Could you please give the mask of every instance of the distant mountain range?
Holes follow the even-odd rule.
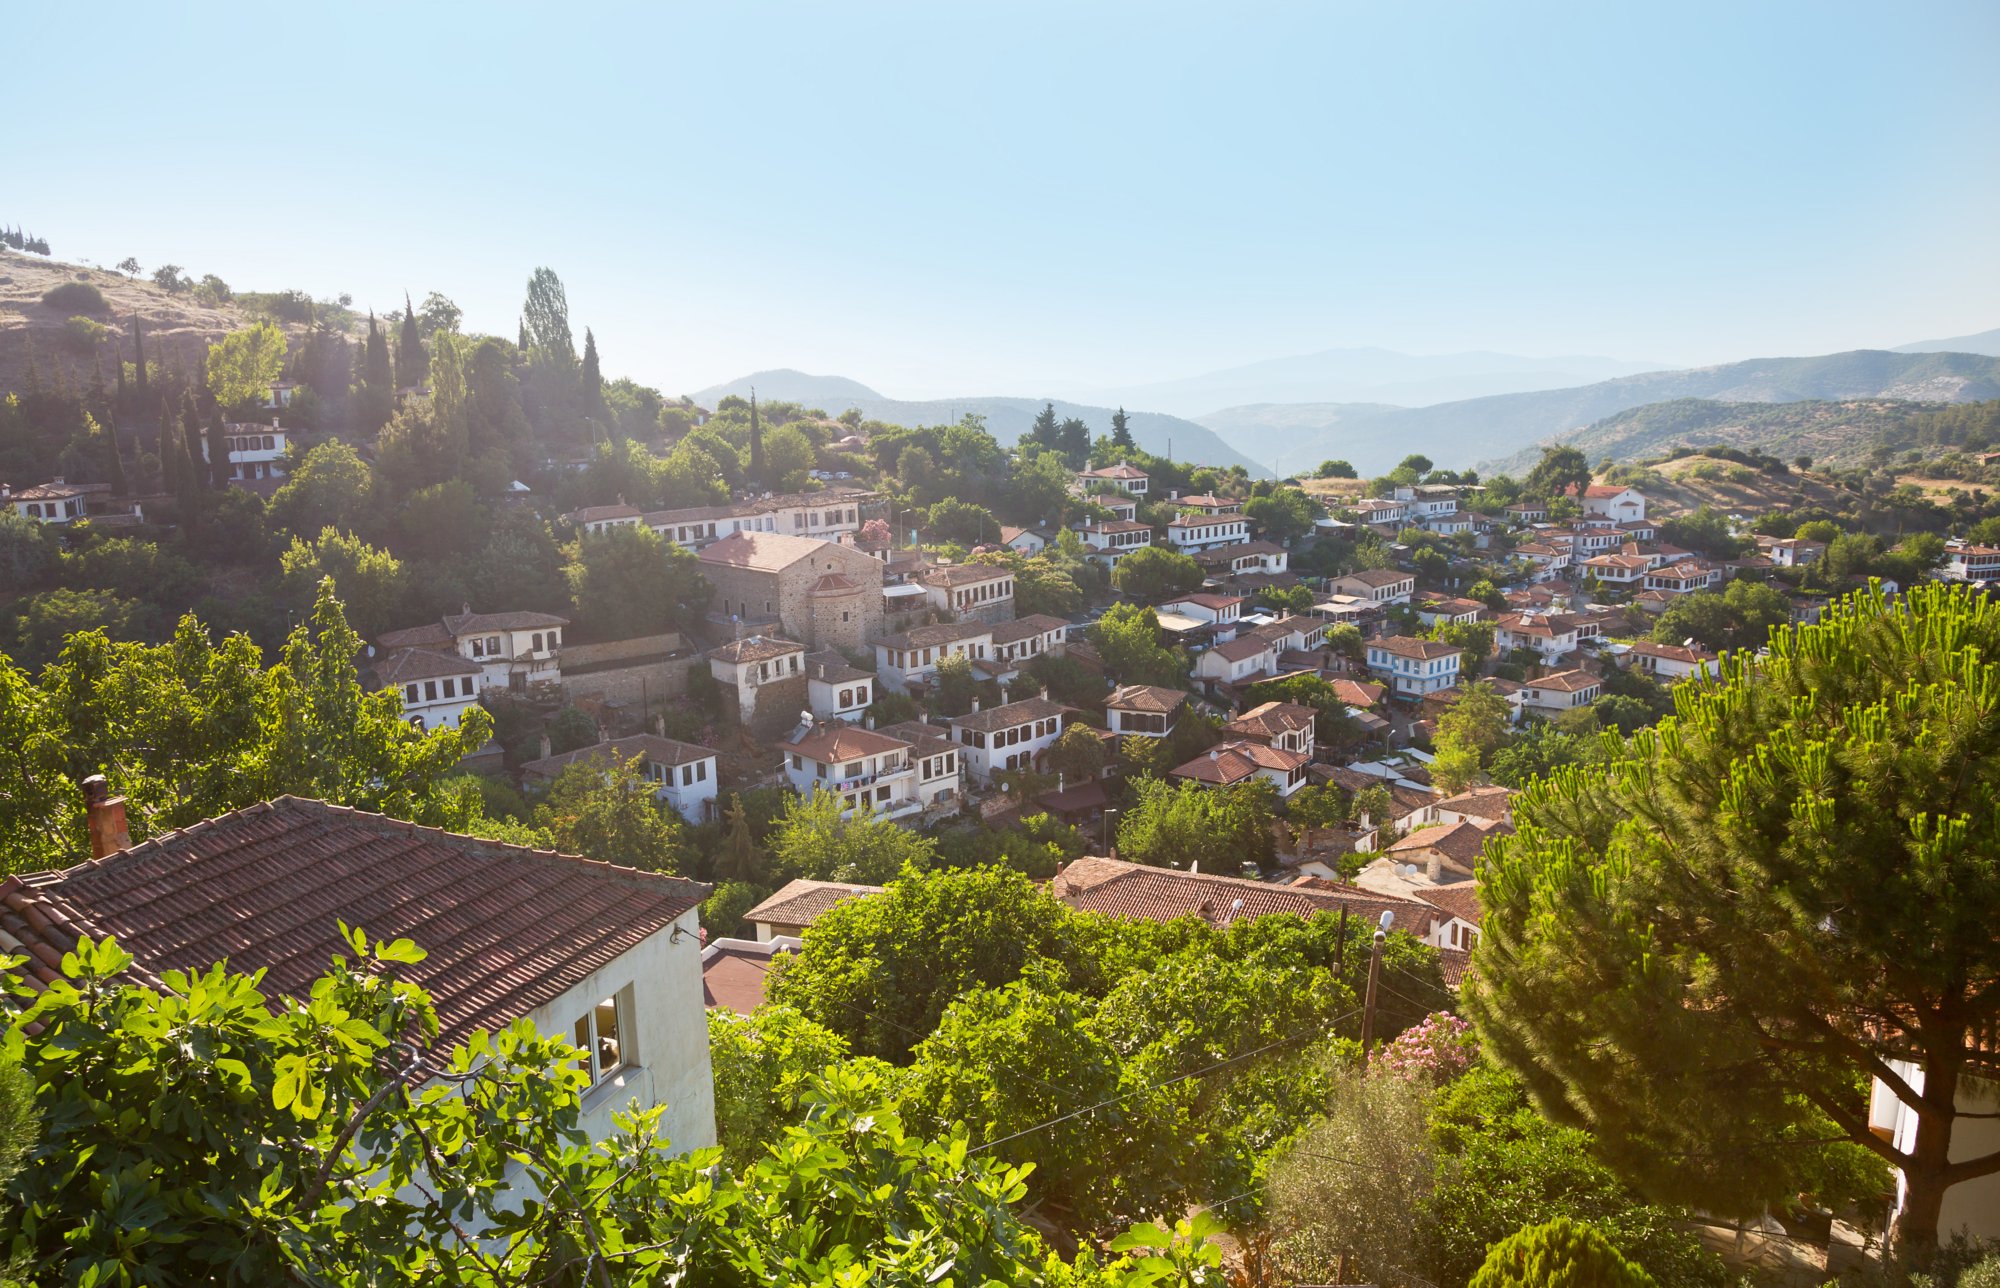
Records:
[[[1766,452],[1788,462],[1801,455],[1810,456],[1818,467],[1849,467],[1863,462],[1878,444],[1895,450],[1908,445],[1907,426],[1910,418],[1942,404],[1882,399],[1810,400],[1787,402],[1730,402],[1685,398],[1620,411],[1562,440],[1581,449],[1592,463],[1606,457],[1625,463],[1664,456],[1677,446],[1719,445]],[[1496,471],[1523,475],[1540,457],[1540,448],[1531,448],[1495,464]]]
[[[1956,352],[2000,357],[2000,328],[1975,334],[1939,340],[1921,341],[1895,347],[1893,351],[1901,353]]]
[[[1347,458],[1364,474],[1383,472],[1411,452],[1421,452],[1443,466],[1490,469],[1536,458],[1538,445],[1577,438],[1603,419],[1642,405],[1692,398],[1741,403],[1779,403],[1815,399],[1884,399],[1935,402],[1968,401],[2000,397],[2000,358],[1967,353],[1861,350],[1817,357],[1759,359],[1711,367],[1630,375],[1575,388],[1499,395],[1416,408],[1327,404],[1255,405],[1229,408],[1198,418],[1228,442],[1256,443],[1262,456],[1281,455],[1287,472],[1305,469],[1325,458]]]
[[[1671,364],[1579,355],[1542,358],[1483,351],[1418,356],[1381,348],[1341,348],[1268,360],[1169,381],[1120,387],[1063,387],[1059,390],[1080,401],[1155,410],[1200,420],[1215,409],[1250,403],[1379,403],[1413,407],[1499,394],[1575,386],[1658,369]]]
[[[798,402],[836,414],[853,406],[869,419],[911,426],[955,422],[969,412],[984,416],[988,430],[1003,444],[1011,444],[1028,431],[1047,399],[986,396],[924,401],[890,399],[853,380],[837,376],[816,376],[787,369],[763,371],[689,394],[696,403],[710,408],[724,396],[748,397],[753,386],[760,399]],[[1129,425],[1136,442],[1147,451],[1185,462],[1223,466],[1242,465],[1256,478],[1271,474],[1269,459],[1260,463],[1200,424],[1171,415],[1134,410],[1129,413]],[[1110,434],[1113,408],[1053,400],[1057,416],[1083,419],[1094,436]]]

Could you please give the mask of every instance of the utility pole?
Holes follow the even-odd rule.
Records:
[[[1376,1016],[1378,988],[1382,957],[1386,936],[1386,925],[1374,931],[1366,989],[1361,1034],[1362,1052],[1365,1060],[1372,1044]],[[1385,921],[1394,914],[1384,913]]]

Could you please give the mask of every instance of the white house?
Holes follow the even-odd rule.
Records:
[[[1093,494],[1086,493],[1083,499],[1110,512],[1113,519],[1124,521],[1136,521],[1138,501],[1134,496],[1114,489],[1099,489]]]
[[[1030,557],[1038,554],[1054,541],[1054,536],[1043,528],[1019,527],[1003,525],[1000,530],[1001,544],[1016,553]]]
[[[642,513],[635,507],[625,504],[622,500],[613,505],[585,507],[561,516],[581,532],[595,535],[603,533],[614,527],[637,526],[642,522]]]
[[[1366,656],[1369,669],[1384,679],[1397,696],[1416,697],[1454,687],[1458,680],[1462,652],[1451,644],[1402,636],[1389,636],[1366,643]]]
[[[1539,614],[1522,612],[1503,615],[1496,620],[1495,647],[1498,652],[1524,648],[1533,651],[1545,664],[1554,662],[1576,651],[1580,644],[1580,620],[1568,614]]]
[[[1358,522],[1371,525],[1389,525],[1400,526],[1410,513],[1407,501],[1391,498],[1365,498],[1351,502],[1351,508]]]
[[[110,494],[110,484],[70,484],[59,474],[50,482],[5,494],[19,515],[46,523],[63,524],[86,517],[89,499]]]
[[[1101,490],[1114,490],[1136,497],[1145,497],[1149,486],[1149,475],[1127,463],[1121,462],[1113,465],[1079,472],[1076,477],[1076,486],[1083,495],[1092,495]]]
[[[963,767],[960,749],[950,738],[948,728],[930,724],[927,715],[916,721],[908,721],[883,727],[879,732],[910,743],[910,757],[916,771],[916,790],[922,808],[927,811],[949,809],[959,800]]]
[[[1366,569],[1332,579],[1329,585],[1331,590],[1364,599],[1383,605],[1409,603],[1415,590],[1415,575],[1392,569]]]
[[[1244,739],[1236,739],[1224,742],[1170,771],[1169,779],[1213,788],[1232,786],[1258,777],[1270,782],[1281,798],[1287,798],[1306,784],[1311,758],[1300,753]]]
[[[1949,579],[1979,582],[2000,579],[2000,547],[1986,546],[1964,543],[1955,543],[1947,547],[1943,575]]]
[[[537,612],[521,611],[484,614],[470,612],[469,606],[460,614],[447,616],[437,623],[384,633],[376,642],[383,651],[418,648],[452,651],[479,664],[482,671],[482,688],[501,687],[523,690],[531,684],[559,683],[561,678],[559,654],[563,629],[569,624],[566,618]]]
[[[1722,571],[1700,560],[1691,560],[1670,566],[1654,569],[1645,575],[1644,588],[1670,595],[1682,595],[1710,589],[1722,581]]]
[[[1088,550],[1087,559],[1114,568],[1117,562],[1132,551],[1152,544],[1153,530],[1150,525],[1131,520],[1120,519],[1101,523],[1086,524],[1076,529]]]
[[[1249,538],[1247,519],[1240,516],[1215,515],[1178,516],[1166,525],[1166,543],[1183,554],[1247,542]]]
[[[1977,1158],[2000,1152],[2000,1066],[1990,1048],[1961,1075],[1953,1102],[1957,1113],[1950,1136],[1948,1157],[1954,1161]],[[1957,1183],[1944,1192],[1937,1226],[1942,1237],[1963,1229],[1972,1239],[2000,1238],[2000,1172]],[[1879,1078],[1872,1080],[1868,1127],[1907,1155],[1916,1149],[1917,1112]],[[1924,1070],[1913,1061],[1890,1059],[1888,1065],[1916,1095],[1921,1096],[1927,1083]],[[1907,1183],[1899,1170],[1891,1216],[1906,1203]]]
[[[743,503],[677,509],[644,513],[638,521],[651,528],[664,539],[685,549],[697,552],[716,541],[743,531],[777,532],[777,520],[771,512],[757,504]]]
[[[1582,671],[1572,669],[1521,682],[1521,706],[1549,712],[1560,712],[1588,705],[1602,694],[1602,684],[1598,678]]]
[[[1769,558],[1775,567],[1801,567],[1816,562],[1826,554],[1828,543],[1815,540],[1796,538],[1779,538],[1760,535],[1755,538],[1759,552]]]
[[[1147,685],[1127,685],[1114,690],[1105,700],[1107,729],[1115,735],[1151,738],[1162,738],[1171,733],[1189,697],[1183,690]]]
[[[224,444],[231,482],[245,482],[286,477],[283,462],[287,449],[287,431],[279,427],[275,418],[270,426],[235,423],[225,425]],[[209,438],[204,434],[201,439],[202,462],[209,463]]]
[[[1276,650],[1270,642],[1253,636],[1245,636],[1202,651],[1195,659],[1192,670],[1194,675],[1203,680],[1235,685],[1253,681],[1259,677],[1274,673],[1276,668]]]
[[[1014,573],[1004,565],[980,563],[939,565],[917,574],[917,581],[925,587],[926,597],[932,605],[962,617],[975,617],[983,621],[993,622],[1012,619],[1015,582]]]
[[[582,1096],[580,1129],[594,1141],[613,1136],[612,1116],[632,1102],[665,1108],[660,1128],[675,1150],[703,1149],[715,1142],[714,1103],[701,983],[699,909],[711,887],[680,878],[470,837],[286,795],[135,845],[119,846],[111,834],[126,831],[121,799],[90,803],[94,863],[8,881],[17,930],[0,933],[0,949],[38,958],[75,951],[79,925],[115,939],[134,959],[126,978],[155,987],[168,971],[201,970],[226,957],[234,971],[262,974],[264,992],[301,1002],[336,954],[353,955],[342,925],[360,927],[376,940],[409,939],[428,954],[419,973],[435,1008],[439,1031],[430,1045],[447,1053],[476,1034],[527,1019],[543,1035],[573,1042],[583,1050],[590,1084]]]
[[[1174,495],[1169,498],[1181,511],[1193,510],[1199,513],[1215,516],[1242,513],[1244,502],[1240,499],[1219,497],[1211,493],[1184,496]]]
[[[1624,654],[1629,665],[1666,681],[1679,681],[1701,674],[1704,669],[1714,674],[1718,666],[1717,656],[1704,650],[1684,645],[1665,645],[1646,640],[1632,644]]]
[[[876,675],[853,666],[839,653],[829,650],[808,655],[804,660],[808,694],[808,707],[817,720],[854,722],[862,719],[874,699]]]
[[[1065,652],[1069,624],[1062,619],[1046,614],[1033,614],[994,625],[991,631],[991,645],[995,662],[1015,670],[1042,655],[1060,655]]]
[[[687,822],[699,824],[715,817],[718,786],[716,753],[708,748],[648,733],[609,740],[525,763],[520,767],[524,779],[551,782],[571,765],[581,762],[598,764],[608,769],[613,761],[622,764],[637,759],[639,775],[653,785],[653,795],[673,808]]]
[[[959,744],[967,773],[977,782],[990,786],[996,774],[1018,769],[1033,769],[1034,758],[1056,741],[1063,730],[1067,708],[1049,699],[1037,697],[959,716],[950,721],[955,741]]]
[[[1530,566],[1530,580],[1535,582],[1548,581],[1560,575],[1572,565],[1573,552],[1565,546],[1547,541],[1537,541],[1517,545],[1512,553]]]
[[[1579,490],[1573,484],[1567,494],[1578,500],[1586,516],[1617,523],[1645,520],[1647,503],[1644,494],[1633,488],[1593,483]]]
[[[1224,732],[1237,738],[1297,753],[1311,759],[1315,751],[1315,711],[1297,703],[1272,701],[1253,707],[1225,724]]]
[[[1199,592],[1163,602],[1157,606],[1159,611],[1213,626],[1214,639],[1225,641],[1234,637],[1246,597],[1208,592]]]
[[[1457,597],[1427,596],[1417,601],[1417,611],[1419,619],[1424,625],[1434,625],[1440,622],[1467,624],[1476,622],[1487,607],[1480,601]]]
[[[1262,539],[1223,546],[1197,552],[1193,557],[1211,576],[1223,578],[1250,575],[1279,575],[1287,572],[1289,556],[1286,548],[1273,542]]]
[[[948,656],[963,656],[970,662],[988,660],[992,655],[993,627],[980,622],[957,622],[918,627],[903,633],[884,637],[873,644],[877,661],[877,673],[883,683],[905,691],[913,683],[930,681],[935,675],[938,663]]]
[[[458,726],[464,712],[477,705],[483,672],[479,665],[456,653],[428,648],[412,648],[393,651],[376,660],[373,669],[379,687],[396,691],[402,702],[404,718],[419,730]]]
[[[911,760],[911,743],[882,733],[844,724],[807,726],[779,748],[785,759],[785,773],[793,788],[805,796],[821,790],[839,798],[843,818],[869,814],[891,819],[910,817],[924,808],[917,791],[917,771]]]
[[[747,723],[755,717],[760,692],[773,682],[796,678],[804,672],[805,648],[800,644],[774,636],[753,635],[722,644],[706,653],[709,670],[720,686],[735,693],[739,718]]]

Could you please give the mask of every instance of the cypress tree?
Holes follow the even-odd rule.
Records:
[[[371,433],[378,431],[385,425],[394,411],[394,381],[387,339],[371,310],[369,321],[369,331],[363,358],[362,378],[365,394],[361,419],[365,431]]]
[[[129,495],[130,488],[124,464],[119,430],[115,416],[107,427],[110,440],[111,455],[110,470],[110,480],[115,496],[122,497]]]
[[[1128,449],[1135,447],[1135,442],[1129,429],[1127,413],[1121,405],[1113,415],[1111,441],[1114,447]]]
[[[202,492],[206,489],[203,473],[195,464],[196,448],[201,432],[201,424],[193,394],[187,391],[183,396],[179,430],[169,435],[174,455],[175,491],[180,522],[184,529],[195,525],[200,521]]]
[[[128,407],[128,389],[125,374],[125,366],[121,352],[116,357],[116,367],[114,393],[114,405],[121,413]]]
[[[396,353],[397,369],[397,383],[399,388],[420,387],[428,381],[428,359],[410,300],[406,292],[406,314],[402,324]]]
[[[587,414],[603,423],[609,424],[608,409],[604,399],[599,359],[592,331],[586,327],[586,338],[582,368]]]
[[[226,427],[221,411],[218,409],[211,414],[207,430],[207,446],[209,465],[209,482],[217,490],[227,488],[231,469],[226,446]]]
[[[163,407],[160,423],[162,427],[156,439],[156,451],[160,467],[160,492],[178,495],[178,481],[175,470],[178,455],[174,450],[175,431],[170,428],[171,420]]]
[[[132,321],[135,350],[135,387],[138,406],[144,409],[149,403],[149,379],[143,345],[143,327],[139,317],[135,312]]]
[[[525,359],[530,349],[530,343],[525,318],[523,316],[519,322],[517,345],[521,354]]]
[[[751,392],[750,407],[750,451],[749,474],[760,485],[765,482],[765,465],[761,430],[754,388]]]

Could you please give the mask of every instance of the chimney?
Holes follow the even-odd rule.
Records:
[[[545,731],[539,736],[538,745],[538,758],[547,759],[552,753],[552,746],[548,735]]]
[[[275,431],[280,428],[280,419],[276,414],[272,418],[272,427]]]
[[[101,774],[87,777],[82,785],[86,803],[87,827],[93,859],[100,858],[131,846],[126,813],[126,801],[123,796],[111,797],[107,780]]]
[[[980,709],[980,702],[979,698],[975,696],[972,700],[971,707],[971,713],[978,713]]]
[[[1442,858],[1434,849],[1429,855],[1426,868],[1426,876],[1434,884],[1440,880],[1442,872]]]

